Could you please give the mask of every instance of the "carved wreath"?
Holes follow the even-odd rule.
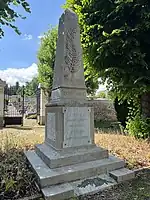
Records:
[[[77,29],[73,28],[71,29],[69,29],[66,34],[66,42],[65,49],[66,47],[65,60],[65,74],[66,76],[70,74],[71,73],[76,73],[79,69],[81,66],[81,52],[77,52],[77,51],[76,47],[75,42],[79,42],[75,40],[75,37],[77,33]]]

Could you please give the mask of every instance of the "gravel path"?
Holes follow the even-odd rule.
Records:
[[[130,181],[127,181],[123,183],[113,187],[113,188],[105,190],[94,195],[82,197],[78,198],[81,200],[150,200],[150,169],[146,169],[137,173],[136,178]]]

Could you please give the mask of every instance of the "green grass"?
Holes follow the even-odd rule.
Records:
[[[13,148],[6,151],[4,152],[0,151],[0,199],[2,200],[9,199],[13,200],[24,197],[29,197],[36,194],[39,194],[38,187],[37,189],[35,177],[31,170],[30,170],[25,157],[22,149],[19,149]]]

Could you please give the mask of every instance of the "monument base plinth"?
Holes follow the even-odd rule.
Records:
[[[25,152],[26,156],[30,163],[37,176],[37,179],[46,200],[62,200],[67,199],[73,197],[77,197],[81,195],[85,195],[97,193],[99,191],[114,185],[125,180],[130,180],[128,179],[134,178],[134,172],[124,168],[125,162],[117,157],[111,156],[104,158],[106,155],[102,155],[102,150],[99,150],[99,155],[97,154],[98,150],[84,152],[85,154],[78,153],[72,154],[70,158],[68,154],[63,156],[52,150],[51,152],[47,151],[45,144],[40,146],[36,146],[36,151],[29,151]],[[95,156],[95,160],[87,154]],[[68,164],[72,159],[72,164],[68,166]],[[58,166],[55,168],[51,168],[48,166]],[[68,156],[69,161],[66,160]],[[78,158],[81,160],[77,161],[77,159]],[[73,164],[74,161],[77,164]],[[52,153],[55,152],[56,154]]]
[[[108,151],[104,149],[100,148],[97,147],[93,145],[76,149],[69,149],[68,152],[60,151],[56,150],[50,146],[46,144],[38,144],[40,145],[36,145],[35,151],[40,158],[51,168],[63,167],[64,166],[70,165],[87,162],[96,160],[101,159],[108,158]]]

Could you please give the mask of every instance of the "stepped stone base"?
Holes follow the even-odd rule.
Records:
[[[61,151],[57,151],[45,143],[41,145],[36,145],[35,151],[29,151],[25,152],[26,156],[37,176],[37,179],[46,200],[61,200],[67,199],[71,197],[76,197],[82,195],[95,193],[105,188],[116,184],[119,182],[133,178],[134,178],[134,173],[129,170],[124,168],[124,161],[117,158],[113,156],[108,156],[107,150],[94,146],[86,149],[86,148],[76,150],[72,152],[71,149],[68,153]]]
[[[39,156],[50,168],[54,168],[71,165],[79,163],[83,163],[85,162],[92,161],[100,159],[107,158],[108,156],[108,152],[106,149],[95,147],[97,146],[93,145],[81,148],[70,148],[70,150],[64,151],[66,150],[58,151],[57,149],[57,151],[49,145],[45,144],[40,144],[35,146],[35,151]]]

